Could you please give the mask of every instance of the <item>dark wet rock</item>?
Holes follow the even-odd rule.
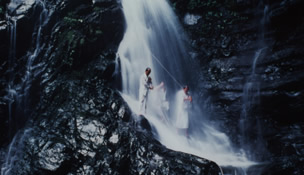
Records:
[[[18,114],[13,114],[12,123],[21,123],[9,127],[14,129],[10,133],[15,133],[18,129],[23,126],[30,114],[26,113],[23,109],[30,111],[39,103],[41,90],[49,90],[48,86],[57,76],[61,76],[73,70],[79,70],[92,61],[97,65],[94,69],[98,69],[100,74],[96,75],[108,80],[111,80],[111,75],[114,71],[115,52],[122,37],[124,28],[123,25],[123,15],[121,11],[120,6],[116,1],[109,2],[105,4],[97,4],[93,5],[89,2],[60,1],[56,2],[36,3],[32,8],[27,11],[22,13],[23,17],[17,21],[16,58],[1,57],[0,73],[4,75],[0,85],[2,98],[1,103],[2,110],[6,115],[6,121],[8,118],[9,98],[6,97],[8,93],[8,84],[10,80],[11,86],[17,95],[12,98],[12,107],[13,111],[19,110]],[[27,68],[24,66],[28,64],[29,59],[36,51],[36,42],[39,23],[39,14],[43,9],[43,5],[46,7],[49,15],[44,21],[48,22],[41,28],[40,47],[38,53],[32,64],[36,68],[32,70],[30,79],[31,83],[31,87],[27,87],[27,92],[24,91],[24,78],[27,73]],[[10,46],[9,34],[6,30],[6,42],[3,44],[7,47]],[[8,134],[3,140],[1,144],[5,143],[12,138]],[[25,102],[19,96],[30,96],[29,101]],[[33,37],[35,40],[27,39],[18,39],[18,37]],[[9,126],[4,123],[0,123],[7,131]],[[19,50],[26,50],[27,48],[29,52],[23,56],[24,52]],[[26,26],[32,29],[27,31],[25,27],[18,26]],[[29,20],[26,25],[21,20]],[[77,71],[73,72],[72,76],[77,76]],[[8,52],[3,56],[8,55],[9,49],[2,52]],[[25,103],[29,106],[19,106]],[[31,13],[32,14],[23,15],[23,13]],[[31,44],[25,44],[28,40]],[[18,115],[18,121],[14,115]],[[20,49],[18,45],[24,47]],[[12,19],[17,16],[11,16]]]
[[[8,47],[7,42],[5,42],[7,35],[6,37],[7,27],[7,23],[5,19],[6,7],[7,0],[1,0],[0,3],[0,37],[1,41],[0,46],[0,63],[2,64],[4,59],[7,57],[7,51]]]
[[[137,120],[136,122],[137,124],[138,129],[145,131],[151,132],[152,130],[152,128],[148,120],[142,115],[140,115]]]
[[[41,30],[41,49],[33,64],[35,68],[32,73],[27,110],[23,112],[18,105],[26,103],[17,100],[18,95],[8,98],[8,82],[13,71],[14,75],[12,94],[23,95],[22,82],[25,74],[28,57],[34,53],[37,35],[37,22],[43,7],[41,3],[20,4],[13,8],[7,9],[9,1],[1,0],[0,5],[0,75],[0,115],[0,121],[1,147],[7,146],[10,140],[13,149],[9,154],[23,159],[7,159],[5,166],[15,166],[14,174],[77,174],[153,174],[218,174],[218,168],[214,163],[189,155],[168,150],[153,139],[153,128],[144,120],[136,122],[125,103],[113,88],[117,86],[114,78],[116,52],[123,35],[124,21],[119,1],[111,0],[74,1],[70,0],[49,1],[45,4],[49,12],[48,22]],[[303,47],[303,2],[299,0],[281,1],[227,1],[171,0],[172,4],[187,32],[192,49],[189,55],[198,62],[197,80],[190,85],[197,94],[196,98],[205,113],[227,133],[235,145],[241,145],[240,120],[245,105],[247,112],[247,142],[252,144],[247,147],[256,160],[271,162],[261,174],[303,174],[303,132],[303,80],[304,76]],[[17,21],[16,58],[13,66],[9,67],[9,53],[10,39],[9,32],[14,16]],[[13,140],[5,133],[9,130],[8,115],[8,106],[12,99],[12,115],[20,117],[14,119],[17,124],[10,135],[17,133]],[[250,102],[244,105],[244,94],[251,91]],[[252,75],[252,62],[259,52],[254,75]],[[3,154],[3,148],[0,152],[0,162],[4,161]],[[26,129],[16,132],[26,124]],[[5,18],[5,13],[9,14],[10,18]]]
[[[299,156],[303,156],[302,152],[288,151],[294,146],[289,146],[300,141],[294,137],[283,141],[278,135],[293,135],[294,132],[287,129],[297,125],[293,130],[298,131],[304,130],[302,116],[304,112],[303,89],[304,54],[303,50],[304,42],[303,38],[304,18],[303,12],[304,2],[299,0],[283,1],[224,1],[170,0],[185,28],[190,40],[194,57],[200,64],[199,72],[200,78],[197,82],[201,83],[199,90],[201,105],[209,114],[211,119],[216,121],[230,137],[234,144],[239,145],[241,141],[240,123],[244,108],[246,106],[248,127],[246,131],[251,144],[250,153],[256,160],[273,162],[273,166],[266,167],[264,174],[303,174],[302,166],[303,162]],[[184,19],[189,14],[202,17],[190,25]],[[252,75],[254,58],[258,55],[254,75]],[[276,150],[286,150],[284,156]],[[250,96],[244,97],[247,90]],[[251,99],[248,105],[246,99]],[[272,169],[277,169],[273,173]]]
[[[90,80],[79,81],[79,77],[73,79],[66,75],[55,80],[51,86],[56,88],[43,93],[43,100],[40,104],[30,124],[31,128],[24,130],[18,145],[22,145],[22,149],[18,149],[20,158],[12,161],[10,174],[74,174],[78,173],[83,174],[191,174],[218,174],[220,171],[218,166],[214,163],[198,157],[183,153],[173,151],[166,148],[153,138],[152,132],[145,130],[137,130],[136,123],[131,117],[131,113],[129,108],[116,91],[106,87],[103,80],[99,78],[95,80],[88,76],[84,76]],[[14,156],[13,152],[10,156]]]
[[[33,62],[34,68],[30,78],[31,82],[27,92],[29,97],[27,111],[19,111],[20,117],[13,122],[19,123],[13,138],[4,137],[1,141],[0,162],[3,172],[10,174],[161,174],[219,174],[220,169],[214,162],[191,155],[167,149],[154,139],[152,127],[146,120],[140,122],[136,120],[125,102],[114,88],[115,84],[113,76],[115,69],[116,52],[124,32],[124,21],[121,6],[117,0],[79,1],[63,0],[61,1],[49,1],[44,4],[48,12],[48,17],[41,30],[40,47],[37,56]],[[17,52],[14,66],[9,67],[8,60],[1,60],[0,71],[6,77],[1,80],[0,114],[6,116],[0,128],[7,132],[11,125],[4,123],[8,120],[8,112],[9,100],[1,97],[6,97],[7,95],[10,72],[14,72],[15,79],[12,83],[14,87],[20,87],[26,70],[25,66],[29,57],[36,49],[35,39],[25,45],[22,52],[19,47],[21,40],[17,37]],[[28,15],[39,13],[43,8],[40,3],[29,6],[25,11],[10,11],[11,17],[21,17],[16,26],[24,26],[27,22],[27,32],[17,28],[17,33],[23,33],[25,37],[31,37],[37,39],[37,15]],[[16,95],[12,104],[13,117],[20,107],[17,97],[25,94],[22,87],[13,89]],[[7,37],[5,44],[9,46],[9,36],[0,30],[0,35]],[[3,156],[2,152],[6,152],[6,157]],[[24,15],[31,18],[23,18]]]
[[[279,174],[296,174],[298,175],[303,174],[303,169],[301,168],[304,164],[303,154],[304,149],[304,145],[302,141],[303,139],[303,124],[295,124],[285,127],[281,127],[279,131],[268,139],[269,141],[268,147],[272,150],[273,154],[272,161],[274,162],[265,170],[264,174],[272,174],[270,175]],[[272,171],[269,170],[272,169]]]

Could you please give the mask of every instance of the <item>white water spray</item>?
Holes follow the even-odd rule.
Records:
[[[170,90],[176,90],[179,86],[170,76],[167,72],[176,77],[177,81],[182,82],[188,77],[182,73],[187,69],[186,50],[184,43],[185,37],[182,33],[180,26],[175,16],[166,1],[162,0],[131,0],[133,1],[123,0],[122,3],[127,24],[126,32],[118,51],[121,63],[121,71],[123,78],[123,92],[133,96],[134,98],[137,97],[138,92],[139,78],[143,73],[146,67],[151,67],[152,71],[151,76],[154,84],[164,81]],[[164,65],[165,69],[159,65]]]
[[[122,0],[122,4],[127,24],[127,28],[123,39],[119,47],[118,54],[120,59],[122,79],[122,95],[133,111],[138,114],[138,108],[139,104],[138,100],[139,78],[144,72],[146,67],[151,67],[152,71],[151,75],[154,86],[163,81],[166,87],[171,111],[175,111],[174,102],[174,98],[175,94],[180,88],[170,75],[173,75],[177,81],[184,83],[192,79],[191,74],[196,73],[191,69],[189,56],[187,56],[186,39],[175,15],[166,0]],[[182,135],[177,134],[174,124],[174,115],[168,115],[169,124],[159,120],[158,112],[153,109],[158,104],[150,100],[146,117],[149,121],[157,130],[158,138],[162,144],[171,149],[196,155],[214,161],[222,166],[230,166],[246,168],[254,163],[248,160],[243,152],[234,150],[231,145],[228,137],[223,133],[217,130],[212,126],[207,124],[207,121],[198,128],[191,128],[200,134],[193,134],[188,138]],[[199,113],[195,113],[195,117],[205,120]],[[153,97],[156,93],[151,91],[149,96]]]

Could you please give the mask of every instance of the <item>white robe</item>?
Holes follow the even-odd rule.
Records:
[[[146,113],[146,109],[148,97],[149,88],[152,87],[152,84],[148,82],[148,76],[144,73],[145,74],[141,75],[140,79],[139,94],[140,110],[139,108],[140,113]]]
[[[177,100],[176,111],[177,118],[176,119],[176,127],[180,129],[185,129],[189,128],[189,123],[188,108],[190,104],[191,103],[187,100],[185,101],[184,99],[188,98],[188,95],[185,94],[184,90],[179,90],[181,91],[178,91],[176,99]]]
[[[169,103],[166,99],[166,92],[165,90],[161,88],[162,89],[155,90],[153,96],[151,97],[154,104],[155,105],[153,105],[157,115],[162,118],[167,117],[167,113],[169,109]]]

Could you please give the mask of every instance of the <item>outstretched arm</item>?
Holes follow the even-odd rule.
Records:
[[[192,102],[192,96],[188,96],[184,98],[184,101],[188,101]]]
[[[148,81],[147,82],[148,88],[152,90],[154,88],[152,84],[152,78],[150,77],[148,77]]]

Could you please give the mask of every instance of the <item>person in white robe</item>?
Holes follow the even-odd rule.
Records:
[[[177,97],[176,114],[177,115],[176,122],[176,128],[177,128],[179,133],[184,134],[187,136],[188,136],[189,120],[189,115],[188,113],[189,107],[192,101],[192,97],[188,94],[189,88],[188,86],[185,86],[183,89],[177,92]]]
[[[151,90],[153,89],[152,80],[149,76],[151,72],[151,68],[147,67],[149,68],[146,68],[145,72],[140,78],[139,92],[139,96],[140,108],[139,106],[140,115],[145,114],[146,114],[147,105],[148,97],[149,90]]]

